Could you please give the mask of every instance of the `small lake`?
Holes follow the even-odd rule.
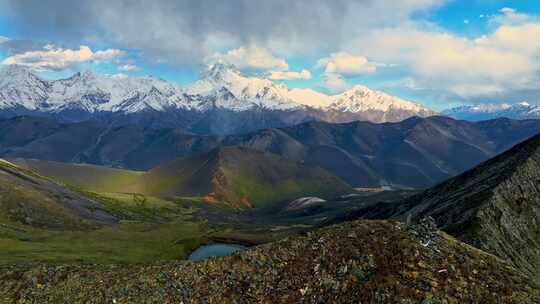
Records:
[[[230,244],[214,243],[216,244],[204,245],[192,252],[188,258],[188,260],[193,261],[198,261],[206,259],[212,257],[219,257],[228,255],[234,252],[242,250],[247,247],[239,245],[234,244]]]

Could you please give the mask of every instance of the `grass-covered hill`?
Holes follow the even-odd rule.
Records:
[[[265,214],[256,218],[236,212],[231,212],[230,208],[259,207],[285,199],[294,199],[307,194],[333,197],[351,190],[348,186],[322,169],[306,168],[299,164],[284,160],[279,157],[245,149],[226,148],[226,151],[218,151],[199,161],[184,159],[172,165],[166,165],[146,173],[86,165],[61,163],[48,161],[16,159],[17,164],[4,161],[0,163],[0,265],[29,262],[72,263],[141,263],[186,259],[192,250],[213,238],[242,239],[249,243],[265,242],[310,227],[309,220],[304,223],[298,222],[277,223]],[[191,184],[209,187],[196,194],[204,197],[186,197],[194,194]],[[156,191],[156,185],[165,185],[160,191]],[[191,166],[197,166],[190,174]],[[219,183],[214,183],[220,175]]]
[[[4,265],[31,262],[68,263],[130,263],[153,262],[162,260],[183,259],[204,240],[206,227],[203,223],[191,218],[192,208],[189,203],[166,201],[151,197],[145,197],[143,202],[132,195],[115,194],[103,195],[66,186],[35,172],[0,159],[0,265]]]
[[[206,202],[222,204],[236,208],[247,208],[258,207],[306,196],[317,196],[325,198],[330,198],[349,193],[353,190],[343,181],[324,170],[317,167],[309,167],[271,154],[240,147],[226,147],[216,149],[206,154],[197,156],[178,159],[153,169],[141,177],[135,189],[145,194],[163,197],[188,196],[203,197]]]
[[[118,193],[127,192],[130,188],[144,172],[140,171],[135,171],[85,164],[64,163],[60,162],[31,159],[22,159],[12,159],[9,161],[21,167],[38,172],[42,175],[49,177],[57,181],[90,191],[97,192],[116,192]]]
[[[189,197],[222,207],[243,208],[261,207],[269,204],[292,200],[305,196],[317,196],[325,198],[332,198],[355,191],[344,182],[321,168],[308,166],[275,155],[241,147],[223,147],[197,156],[181,158],[161,165],[147,172],[125,170],[92,165],[67,163],[30,159],[15,159],[11,161],[22,167],[30,169],[64,184],[103,195],[116,197],[120,195],[140,194],[151,197],[157,197],[172,200],[182,197]]]
[[[0,160],[0,222],[8,222],[23,223],[30,226],[54,229],[68,228],[75,229],[105,225],[114,223],[118,220],[105,210],[104,206],[100,202],[88,198],[76,192],[70,190],[32,171],[20,167],[4,160]]]
[[[161,264],[108,266],[90,265],[25,265],[0,267],[0,300],[4,303],[510,303],[540,303],[540,285],[499,259],[456,240],[425,223],[413,226],[381,221],[358,221],[325,228],[312,233],[261,246],[223,258],[210,259],[200,262],[177,262]]]

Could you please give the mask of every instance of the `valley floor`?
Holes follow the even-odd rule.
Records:
[[[73,191],[100,203],[106,212],[118,220],[117,224],[92,227],[83,224],[52,228],[38,225],[29,225],[24,221],[33,221],[31,214],[21,221],[15,221],[6,214],[0,213],[0,264],[8,265],[15,263],[40,262],[55,263],[97,263],[104,264],[119,263],[123,264],[178,260],[186,259],[189,254],[202,244],[216,242],[236,243],[250,246],[277,240],[292,235],[312,230],[323,225],[327,221],[369,203],[384,200],[392,200],[410,195],[413,191],[397,191],[367,192],[351,197],[297,210],[287,210],[287,202],[250,210],[236,210],[218,203],[210,204],[202,198],[173,198],[165,199],[145,195],[113,192],[108,192],[112,184],[88,184],[88,167],[83,167],[87,170],[77,170],[79,175],[83,174],[86,184],[64,185]],[[98,176],[102,176],[104,171],[110,179],[118,181],[117,175],[127,173],[96,167],[89,167],[94,170],[100,169]],[[16,197],[12,210],[19,210],[23,213],[29,213],[22,207],[14,207],[24,198]]]

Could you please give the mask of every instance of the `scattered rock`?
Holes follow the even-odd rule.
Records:
[[[440,303],[540,303],[540,286],[529,278],[503,263],[500,259],[477,250],[445,235],[438,236],[436,242],[440,254],[436,254],[430,249],[422,246],[418,240],[435,239],[434,226],[427,221],[406,229],[399,223],[380,221],[358,221],[321,229],[308,236],[299,236],[270,244],[262,245],[222,258],[210,259],[195,263],[183,261],[149,265],[22,265],[0,266],[0,303],[115,303],[216,303]],[[353,232],[357,237],[353,241],[347,236]]]

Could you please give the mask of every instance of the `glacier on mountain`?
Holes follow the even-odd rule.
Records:
[[[296,89],[290,90],[283,84],[277,84],[268,79],[244,76],[233,67],[223,64],[217,64],[208,68],[203,78],[186,87],[182,87],[154,77],[131,77],[115,75],[103,75],[88,71],[80,72],[66,79],[54,80],[43,80],[22,66],[6,66],[0,70],[0,108],[20,107],[30,110],[48,112],[57,112],[67,109],[76,109],[90,113],[99,112],[120,112],[131,113],[146,110],[164,111],[175,109],[205,111],[215,108],[220,108],[236,111],[244,111],[256,109],[287,111],[304,109],[308,107],[326,111],[331,111],[355,113],[372,110],[382,111],[401,110],[416,112],[422,117],[431,112],[420,105],[361,86],[356,86],[340,95],[330,96],[308,89]]]
[[[106,75],[84,70],[68,78],[56,80],[42,79],[24,67],[11,65],[0,68],[0,117],[6,118],[21,115],[51,116],[62,121],[76,122],[91,119],[103,121],[112,125],[136,124],[154,128],[170,127],[201,134],[222,134],[241,133],[263,128],[284,127],[312,120],[318,120],[337,123],[361,120],[376,122],[397,122],[413,116],[427,117],[436,113],[420,105],[361,86],[356,86],[341,94],[331,96],[309,89],[290,89],[285,85],[263,78],[245,76],[233,67],[223,64],[216,64],[209,67],[201,79],[187,86],[182,86],[154,77],[130,77],[123,75]]]

